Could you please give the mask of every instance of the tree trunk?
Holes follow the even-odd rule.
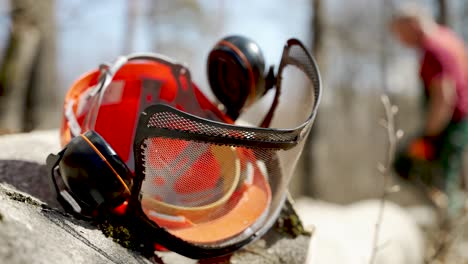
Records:
[[[313,11],[312,26],[312,34],[313,38],[312,45],[314,56],[317,56],[321,47],[320,48],[321,43],[322,33],[322,22],[321,15],[322,1],[320,0],[312,0]]]
[[[10,2],[11,10],[11,31],[4,61],[0,68],[0,85],[2,89],[2,95],[0,99],[0,129],[16,132],[25,131],[37,128],[54,127],[58,126],[58,111],[61,107],[56,103],[55,86],[56,81],[55,74],[55,58],[54,21],[53,0],[36,1],[32,0],[15,0]]]
[[[27,10],[28,1],[11,1],[12,16],[11,17],[11,31],[3,64],[0,69],[0,81],[3,93],[0,99],[0,128],[7,131],[18,132],[25,130],[26,103],[26,99],[28,95],[28,88],[33,70],[35,60],[38,55],[40,39],[40,33],[38,28],[30,19],[30,15]]]
[[[30,120],[28,129],[47,129],[54,128],[59,126],[63,103],[62,97],[57,95],[59,90],[56,85],[57,81],[56,66],[56,43],[55,38],[56,34],[55,11],[55,0],[45,0],[37,1],[32,0],[30,7],[34,10],[34,17],[41,35],[40,49],[37,61],[37,66],[32,77],[31,95]],[[62,62],[65,64],[60,67],[66,67],[66,62]]]
[[[316,133],[316,124],[311,129],[310,133],[305,143],[303,153],[303,157],[301,158],[302,170],[303,170],[301,182],[302,185],[301,192],[302,195],[313,195],[311,185],[312,187],[312,182],[311,178],[314,174],[314,158],[312,148],[313,150],[313,141]],[[320,55],[322,36],[322,0],[312,0],[312,12],[311,27],[312,47],[313,55],[317,61]]]
[[[437,5],[439,12],[439,16],[438,14],[437,21],[438,23],[443,25],[447,25],[449,24],[448,13],[449,13],[447,0],[439,0],[437,1]]]

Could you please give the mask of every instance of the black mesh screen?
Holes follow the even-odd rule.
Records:
[[[305,74],[310,82],[306,87],[311,96],[301,108],[310,110],[299,113],[304,116],[300,125],[291,129],[271,129],[235,126],[208,120],[163,104],[152,105],[145,110],[140,117],[135,142],[135,156],[137,180],[141,179],[141,189],[137,190],[143,211],[148,218],[174,236],[197,245],[219,247],[236,244],[254,235],[260,235],[271,227],[278,215],[284,200],[288,184],[315,116],[320,95],[320,87],[318,73],[314,62],[299,41],[289,40],[284,52],[279,69],[279,81],[277,85],[281,85],[283,69],[289,66]]]

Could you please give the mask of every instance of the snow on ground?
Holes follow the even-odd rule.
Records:
[[[305,226],[314,226],[315,230],[309,249],[308,264],[340,263],[357,264],[368,263],[372,252],[373,238],[380,204],[380,200],[370,200],[362,201],[346,206],[337,205],[307,198],[301,198],[296,202],[295,206]],[[402,264],[414,264],[423,263],[425,244],[425,240],[422,232],[413,216],[414,212],[410,213],[394,203],[386,202],[380,229],[379,249],[375,264],[397,263]]]

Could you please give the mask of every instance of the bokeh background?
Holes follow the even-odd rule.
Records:
[[[400,109],[396,124],[408,135],[418,130],[421,119],[417,73],[418,57],[414,51],[405,49],[395,42],[390,35],[388,24],[393,8],[404,1],[378,0],[292,0],[288,1],[272,0],[213,1],[207,0],[105,0],[99,1],[81,0],[0,0],[0,133],[7,133],[58,128],[60,121],[64,95],[74,80],[84,73],[97,67],[102,62],[112,62],[118,55],[146,51],[162,53],[189,65],[194,80],[210,98],[215,99],[208,86],[206,71],[206,57],[217,40],[229,34],[242,34],[255,40],[262,49],[268,65],[278,64],[285,41],[291,37],[299,38],[306,44],[317,59],[322,74],[324,94],[317,119],[291,186],[293,196],[307,195],[337,203],[347,203],[381,195],[382,177],[376,169],[378,162],[384,160],[387,142],[385,132],[378,124],[384,113],[379,96],[385,92]],[[414,1],[429,9],[439,20],[449,25],[467,39],[468,35],[465,25],[468,18],[468,4],[461,0]],[[404,205],[417,202],[416,191],[409,188],[390,197]],[[13,75],[4,72],[12,63],[17,74]],[[274,122],[279,125],[287,118],[278,114]],[[271,97],[270,93],[261,104],[267,105]],[[295,103],[289,100],[286,105]]]

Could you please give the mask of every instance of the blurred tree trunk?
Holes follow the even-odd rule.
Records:
[[[320,0],[312,0],[313,11],[312,26],[312,36],[313,38],[312,45],[314,56],[318,56],[320,49],[322,33],[322,24],[321,13],[322,1]]]
[[[58,98],[57,94],[58,88],[56,85],[57,81],[56,69],[56,34],[55,11],[55,0],[45,0],[37,1],[31,1],[30,8],[35,9],[34,16],[39,30],[41,34],[41,39],[39,52],[37,60],[37,66],[33,70],[32,82],[30,100],[31,104],[29,117],[32,119],[28,123],[27,129],[44,129],[58,127],[61,115],[63,102],[62,98]],[[66,68],[66,64],[61,66]]]
[[[28,0],[11,0],[10,4],[11,10],[11,31],[3,63],[0,67],[0,83],[3,93],[0,99],[0,128],[16,132],[30,130],[34,128],[44,128],[58,125],[57,112],[59,108],[56,101],[55,90],[55,53],[54,0],[44,0],[40,1]]]
[[[315,159],[313,155],[313,141],[315,137],[316,131],[316,124],[311,129],[310,133],[305,143],[302,160],[302,168],[304,173],[302,175],[302,186],[301,191],[303,195],[307,195],[311,196],[313,195],[311,185],[312,187],[312,179],[311,179],[314,175],[314,161]],[[319,60],[321,47],[323,23],[321,12],[322,12],[322,0],[311,0],[312,11],[311,28],[310,36],[312,39],[312,54],[319,64]]]
[[[437,21],[438,23],[443,25],[447,25],[449,24],[448,17],[448,7],[447,0],[438,0],[437,3],[437,7],[439,11],[439,17],[438,15]]]
[[[126,16],[124,28],[123,41],[122,39],[123,45],[123,54],[129,54],[133,52],[134,47],[133,43],[135,38],[135,33],[136,21],[139,10],[139,4],[140,4],[138,0],[127,0],[126,3],[127,4],[126,11]]]
[[[31,18],[31,14],[27,11],[28,1],[18,0],[10,2],[11,10],[11,31],[3,64],[0,69],[0,79],[3,95],[0,99],[0,128],[16,132],[25,130],[26,100],[34,65],[39,52],[40,34],[39,30]]]

